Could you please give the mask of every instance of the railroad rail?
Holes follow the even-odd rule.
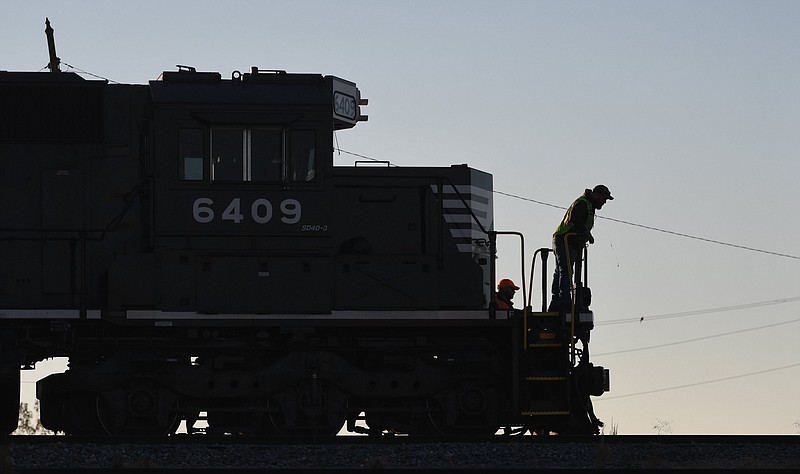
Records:
[[[2,471],[13,474],[91,472],[96,474],[108,472],[167,472],[177,474],[206,470],[229,473],[329,472],[345,470],[410,470],[414,472],[469,471],[488,469],[510,472],[558,469],[698,469],[800,469],[800,436],[754,436],[722,435],[688,436],[674,435],[648,436],[617,435],[592,437],[524,436],[453,440],[431,438],[343,436],[321,440],[273,439],[243,437],[175,436],[156,441],[132,438],[87,438],[56,436],[12,436],[2,441]]]

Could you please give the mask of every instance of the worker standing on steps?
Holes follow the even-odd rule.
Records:
[[[599,184],[592,189],[585,189],[584,194],[579,197],[570,205],[557,229],[553,235],[553,249],[556,259],[556,263],[552,286],[552,297],[548,311],[565,311],[571,309],[571,282],[570,278],[574,272],[576,262],[580,256],[580,252],[587,243],[594,244],[594,238],[591,232],[595,218],[595,211],[601,209],[606,202],[614,199],[606,185]]]

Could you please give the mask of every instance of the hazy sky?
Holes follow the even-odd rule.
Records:
[[[494,174],[496,229],[524,232],[527,268],[534,249],[547,246],[565,207],[586,188],[604,182],[616,198],[599,211],[590,252],[590,281],[597,324],[591,343],[594,363],[611,369],[612,391],[594,400],[597,415],[621,434],[655,434],[658,427],[676,434],[794,434],[800,432],[800,284],[800,259],[797,191],[800,174],[800,1],[531,1],[247,1],[161,0],[130,2],[7,1],[0,22],[0,70],[41,70],[48,64],[44,19],[50,17],[63,69],[84,72],[121,83],[145,83],[179,64],[229,75],[252,67],[334,75],[356,82],[368,101],[369,121],[337,134],[336,164],[352,165],[355,153],[401,166],[446,166],[463,163]],[[521,283],[518,243],[509,238],[501,242],[499,273]],[[25,373],[25,394],[32,391],[33,374]]]

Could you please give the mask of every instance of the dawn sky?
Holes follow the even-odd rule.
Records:
[[[800,252],[796,197],[800,175],[800,2],[771,0],[637,1],[264,1],[149,0],[137,2],[7,1],[0,22],[0,70],[43,70],[48,62],[44,20],[50,17],[63,69],[122,83],[144,83],[181,64],[224,75],[252,67],[333,75],[355,82],[368,102],[369,121],[336,134],[335,164],[346,165],[365,159],[388,161],[397,166],[444,166],[465,163],[494,175],[495,229],[520,231],[525,235],[525,271],[535,248],[546,247],[565,208],[586,188],[605,183],[615,197],[598,214],[589,260],[596,328],[592,335],[593,362],[611,369],[611,392],[595,399],[595,413],[620,434],[656,434],[658,426],[674,434],[795,434],[800,432],[800,345]],[[498,276],[521,282],[518,241],[501,240]],[[25,372],[23,393],[32,397],[34,373]]]

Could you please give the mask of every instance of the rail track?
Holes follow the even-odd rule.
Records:
[[[512,436],[477,439],[440,439],[430,438],[345,436],[323,439],[284,439],[243,437],[175,436],[160,440],[129,438],[88,438],[57,436],[11,436],[0,442],[2,472],[13,474],[90,472],[97,474],[109,472],[136,472],[180,474],[199,471],[234,473],[329,472],[347,470],[400,470],[417,472],[468,471],[487,469],[515,472],[560,469],[796,469],[800,468],[800,436],[691,436],[669,435],[632,436],[607,436],[572,438],[553,436]]]

